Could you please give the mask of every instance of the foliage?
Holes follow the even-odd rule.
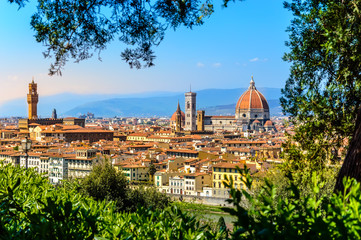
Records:
[[[353,132],[357,111],[361,102],[361,80],[360,76],[361,62],[361,50],[360,46],[361,34],[360,0],[350,1],[338,0],[334,1],[318,0],[294,0],[289,3],[285,3],[285,7],[293,13],[294,17],[288,30],[290,34],[288,44],[290,52],[284,55],[284,60],[292,63],[290,75],[282,92],[281,104],[285,113],[290,114],[297,125],[295,130],[296,134],[293,139],[300,144],[299,149],[308,151],[316,160],[331,161],[335,160],[339,149],[345,145],[345,139],[349,139]]]
[[[243,169],[237,168],[244,177],[243,180],[247,189],[238,190],[233,188],[233,180],[225,181],[224,184],[231,189],[230,193],[232,197],[229,202],[234,204],[235,209],[225,208],[224,210],[232,215],[238,216],[234,224],[234,230],[232,234],[232,238],[237,239],[343,239],[360,239],[361,235],[361,227],[359,223],[361,220],[359,213],[361,206],[361,199],[360,184],[354,180],[344,179],[345,191],[338,194],[334,194],[325,201],[326,195],[320,195],[320,190],[325,184],[319,180],[316,171],[312,176],[312,180],[309,184],[312,192],[302,195],[298,185],[296,185],[293,181],[288,189],[289,193],[288,197],[277,195],[277,186],[267,181],[259,195],[255,197],[248,192],[252,190],[253,180],[249,173],[249,169]],[[241,203],[246,199],[252,203],[249,209],[244,208]]]
[[[62,188],[55,188],[48,183],[48,180],[42,177],[30,169],[26,170],[8,165],[0,167],[0,230],[2,239],[92,239],[98,234],[102,224],[99,220],[99,213],[97,209],[103,209],[104,212],[112,206],[103,202],[96,202],[73,191],[72,192],[66,191]]]
[[[96,200],[105,200],[112,201],[116,202],[117,210],[124,210],[127,206],[126,197],[127,199],[127,191],[129,191],[129,185],[125,176],[121,172],[117,172],[110,162],[106,159],[104,160],[94,166],[91,173],[82,181],[80,186],[83,192],[87,193],[88,195],[92,197]]]
[[[195,218],[175,207],[164,210],[156,210],[140,208],[134,213],[124,213],[116,212],[114,202],[97,201],[78,192],[77,187],[68,182],[64,185],[55,187],[49,184],[48,180],[31,169],[25,169],[8,165],[0,167],[0,239],[219,239],[220,233],[211,231],[208,225],[203,225]]]
[[[169,203],[169,198],[164,194],[159,192],[153,187],[135,186],[131,188],[126,178],[122,172],[116,170],[109,161],[105,159],[98,164],[94,166],[92,171],[88,176],[84,178],[79,187],[83,192],[97,200],[101,200],[112,201],[116,203],[116,211],[131,211],[133,212],[137,210],[139,206],[147,208],[157,208],[164,209]]]
[[[154,57],[152,47],[159,45],[164,38],[167,29],[176,29],[182,26],[189,28],[200,25],[214,12],[212,0],[158,0],[154,1],[144,0],[125,0],[121,1],[111,0],[94,0],[90,1],[80,0],[39,0],[36,13],[32,16],[31,25],[35,32],[36,41],[40,42],[47,48],[44,52],[45,57],[54,57],[55,60],[50,69],[50,75],[61,74],[61,70],[71,57],[77,62],[92,57],[93,53],[100,53],[111,42],[116,40],[130,47],[125,49],[121,54],[122,59],[129,63],[130,67],[140,68],[153,66]],[[28,0],[7,0],[11,3],[16,2],[21,8]],[[223,5],[227,7],[229,0],[223,0]]]
[[[318,198],[323,197],[326,202],[331,197],[334,190],[337,176],[340,168],[335,166],[326,167],[322,169],[316,170],[306,165],[301,169],[292,168],[293,164],[287,162],[279,166],[275,166],[266,172],[253,175],[252,191],[250,192],[253,197],[257,197],[264,190],[264,186],[268,184],[277,186],[274,191],[274,198],[288,198],[292,196],[292,193],[289,188],[293,185],[297,186],[300,196],[304,197],[313,194],[312,184],[310,185],[314,174],[317,173],[318,181],[322,183],[316,196]],[[252,204],[246,201],[242,201],[242,206],[246,208],[250,208]]]
[[[149,171],[148,172],[151,179],[149,180],[152,182],[154,182],[154,174],[155,174],[157,170],[154,164],[152,162],[149,167]]]
[[[216,232],[208,225],[204,225],[193,216],[175,206],[162,210],[139,208],[134,213],[128,212],[116,212],[114,201],[97,201],[82,194],[69,182],[64,185],[55,187],[49,184],[47,179],[36,173],[31,169],[24,169],[7,165],[0,167],[0,239],[307,239],[361,239],[361,228],[360,224],[361,194],[360,184],[353,180],[344,180],[345,191],[328,197],[319,193],[324,184],[319,179],[317,175],[313,173],[309,193],[302,195],[300,189],[294,182],[290,185],[288,198],[276,194],[277,186],[267,181],[258,196],[252,196],[249,192],[252,188],[253,180],[247,169],[238,169],[244,176],[243,180],[248,189],[239,190],[232,188],[232,178],[224,184],[230,188],[232,198],[228,201],[234,204],[235,208],[225,208],[225,211],[236,217],[233,230],[229,236],[223,220],[220,218]],[[247,199],[253,204],[249,209],[242,207],[241,202]]]
[[[133,189],[129,189],[129,191],[127,191],[127,202],[126,211],[135,211],[141,206],[147,209],[149,208],[156,209],[162,209],[166,208],[169,204],[170,200],[168,196],[160,192],[154,187],[147,187],[141,186]]]

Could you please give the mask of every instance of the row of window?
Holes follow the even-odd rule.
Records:
[[[238,176],[232,176],[233,179],[234,177],[234,181],[237,181],[238,180]],[[222,174],[219,174],[218,177],[219,180],[223,179],[222,178]],[[214,174],[214,179],[217,179],[217,174]],[[227,178],[230,179],[230,177]]]
[[[171,182],[171,186],[182,186],[182,182]]]
[[[238,170],[237,169],[227,168],[214,168],[213,171],[216,172],[225,172],[234,173],[238,173]]]
[[[215,187],[216,189],[218,185],[218,189],[219,188],[225,188],[224,185],[220,182],[218,182],[218,184],[215,182],[213,184],[214,189]],[[234,188],[238,188],[239,185],[241,188],[242,184],[240,184],[234,183]]]

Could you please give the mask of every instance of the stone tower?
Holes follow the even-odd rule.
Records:
[[[175,130],[176,132],[180,132],[182,129],[181,130],[182,122],[182,116],[180,108],[179,101],[178,104],[176,112],[176,117]]]
[[[192,131],[196,130],[196,93],[190,91],[185,93],[185,130],[188,131]]]
[[[199,131],[203,131],[205,130],[204,125],[204,120],[205,112],[204,110],[201,110],[197,111],[197,130]]]
[[[27,94],[28,110],[28,118],[31,119],[37,119],[37,105],[38,101],[37,84],[35,83],[33,78],[31,83],[29,83],[29,93]]]
[[[57,119],[57,113],[55,107],[52,112],[52,119]]]

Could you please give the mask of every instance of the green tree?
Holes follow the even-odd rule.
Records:
[[[81,189],[90,196],[97,200],[103,200],[114,201],[116,204],[119,211],[125,209],[127,200],[127,191],[129,191],[129,185],[126,178],[122,172],[118,172],[106,158],[105,160],[94,166],[92,172],[86,177],[81,181]]]
[[[133,213],[115,211],[116,207],[113,201],[97,201],[90,197],[82,194],[78,190],[78,182],[65,182],[57,186],[50,185],[48,179],[43,177],[32,169],[27,169],[0,164],[0,239],[24,239],[28,240],[37,239],[151,239],[220,239],[220,234],[211,230],[208,225],[203,225],[193,217],[175,207],[159,210],[140,208]]]
[[[43,44],[46,48],[44,52],[45,57],[54,57],[54,62],[50,69],[50,75],[61,74],[61,70],[69,59],[73,59],[77,62],[92,57],[94,53],[99,54],[111,42],[117,40],[128,46],[121,54],[122,59],[129,63],[130,67],[140,68],[143,66],[148,67],[152,66],[155,57],[152,48],[160,44],[164,37],[167,29],[175,30],[182,26],[189,28],[203,24],[205,19],[213,13],[213,0],[125,0],[121,1],[111,0],[38,0],[37,12],[32,16],[31,25],[35,32],[36,41]],[[22,8],[28,0],[7,0],[11,3],[16,3]],[[230,0],[223,0],[223,5],[226,6]]]
[[[253,179],[249,173],[249,169],[237,169],[243,176],[242,180],[247,188],[239,190],[233,188],[233,180],[224,182],[225,186],[231,189],[230,192],[231,197],[228,201],[234,205],[234,208],[224,208],[224,210],[237,218],[234,224],[233,232],[231,233],[232,239],[320,239],[324,240],[329,239],[360,239],[361,235],[360,217],[359,210],[361,206],[360,199],[361,195],[360,188],[360,184],[353,179],[344,179],[344,184],[347,191],[331,194],[331,196],[319,193],[325,187],[325,183],[319,179],[318,174],[314,172],[309,183],[308,183],[310,191],[305,194],[301,194],[300,185],[293,181],[287,191],[287,197],[276,194],[278,185],[267,181],[262,187],[262,191],[255,195],[250,194],[253,188]],[[251,204],[249,208],[245,208],[241,202],[248,200]]]
[[[148,174],[149,172],[150,177],[150,181],[153,182],[154,180],[154,175],[157,171],[157,170],[154,164],[152,162],[149,167]]]
[[[98,164],[94,166],[91,173],[81,181],[80,188],[83,192],[92,197],[97,201],[111,201],[115,203],[117,207],[116,211],[121,211],[134,212],[141,207],[157,209],[163,209],[169,205],[170,199],[165,194],[161,193],[153,187],[149,187],[135,186],[131,187],[128,181],[122,172],[116,170],[112,165],[109,160],[105,159]]]
[[[289,3],[285,3],[285,7],[293,13],[294,17],[288,30],[290,34],[290,39],[287,44],[291,50],[283,58],[292,64],[290,75],[282,92],[281,102],[284,112],[291,115],[296,126],[293,140],[297,141],[300,151],[309,155],[309,159],[319,166],[336,160],[337,153],[345,144],[345,140],[350,140],[354,132],[357,114],[361,101],[361,47],[361,19],[360,15],[361,1],[338,0],[334,1],[322,0],[294,0]],[[346,164],[352,157],[349,153],[344,162],[344,166],[341,170],[336,188],[341,187],[343,177],[347,175],[356,178],[359,182],[361,179],[361,169],[356,163]],[[349,149],[349,152],[355,153],[355,149]]]

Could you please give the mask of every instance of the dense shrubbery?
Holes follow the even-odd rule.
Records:
[[[247,169],[238,169],[245,177],[244,182],[248,189],[240,191],[232,188],[232,180],[225,184],[231,188],[231,198],[229,202],[234,204],[235,209],[225,208],[224,210],[237,217],[237,221],[233,224],[235,230],[232,234],[232,238],[237,239],[361,239],[361,217],[359,213],[361,209],[361,199],[360,184],[353,180],[344,179],[345,192],[337,194],[320,194],[320,190],[325,187],[325,182],[319,181],[320,177],[314,171],[309,184],[308,191],[302,191],[303,186],[296,185],[294,181],[291,181],[286,193],[288,197],[277,194],[277,186],[267,180],[260,193],[256,196],[250,194],[253,180]],[[244,208],[242,202],[246,200],[249,202],[249,208]]]
[[[235,208],[224,208],[225,211],[236,217],[233,232],[226,229],[224,221],[220,220],[216,229],[202,224],[194,217],[174,206],[163,209],[156,209],[140,207],[133,212],[119,212],[115,202],[108,199],[104,200],[96,200],[88,195],[78,191],[79,186],[70,182],[56,187],[49,184],[47,180],[30,169],[27,170],[6,165],[0,167],[0,239],[138,239],[308,239],[361,239],[361,217],[359,213],[361,209],[361,193],[359,183],[353,180],[345,180],[346,191],[337,195],[330,196],[319,194],[324,183],[319,181],[317,176],[313,173],[309,186],[310,192],[301,194],[298,186],[291,181],[290,187],[286,188],[288,197],[277,194],[277,186],[267,181],[258,195],[254,196],[247,190],[241,190],[231,189],[231,197],[230,202],[234,204]],[[245,177],[245,185],[252,191],[252,178],[245,169],[238,169]],[[240,204],[247,199],[250,204],[246,209]],[[147,201],[143,199],[138,201]]]
[[[70,183],[55,187],[49,184],[47,180],[30,169],[26,170],[8,165],[0,167],[0,239],[93,239],[103,237],[110,239],[217,239],[217,233],[212,231],[207,225],[201,225],[195,218],[184,213],[175,207],[159,210],[147,209],[140,207],[135,213],[117,212],[115,201],[97,201],[92,198],[81,193]]]
[[[115,202],[117,211],[136,211],[140,205],[145,208],[163,209],[169,205],[170,200],[166,195],[161,193],[151,186],[143,187],[136,187],[132,188],[127,181],[126,177],[120,172],[116,171],[109,161],[106,160],[94,166],[91,174],[81,181],[79,185],[79,190],[96,200],[102,200],[113,201]]]

